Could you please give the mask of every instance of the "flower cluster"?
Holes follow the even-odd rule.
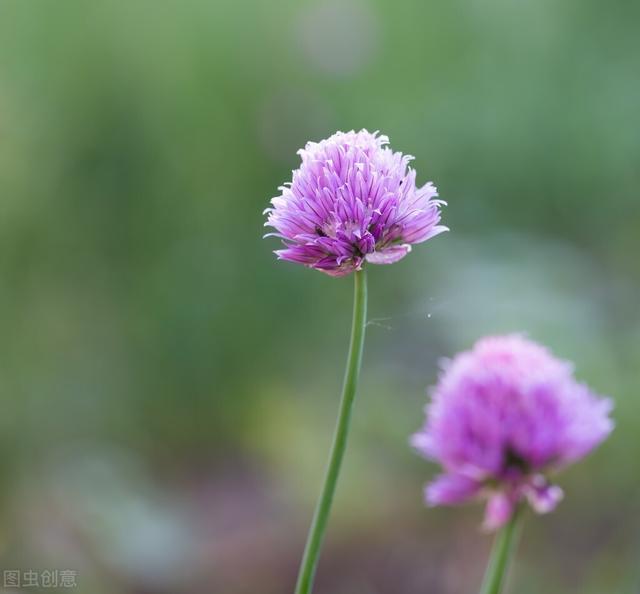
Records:
[[[426,487],[426,500],[429,505],[454,505],[479,497],[488,498],[484,525],[489,529],[496,529],[508,521],[518,503],[526,499],[539,514],[551,511],[562,497],[562,489],[548,482],[548,474],[581,458],[606,438],[614,426],[608,415],[612,407],[610,400],[597,397],[588,388],[574,379],[571,364],[557,359],[545,348],[518,335],[483,338],[468,352],[463,352],[446,364],[426,411],[427,417],[424,428],[412,437],[412,444],[424,456],[440,463],[446,472]]]
[[[437,189],[430,183],[416,188],[414,170],[408,166],[413,157],[390,150],[387,136],[362,130],[358,132],[338,133],[318,143],[310,142],[298,152],[302,161],[300,168],[294,171],[292,181],[279,188],[281,194],[271,200],[271,206],[264,211],[268,216],[266,224],[276,230],[271,235],[283,239],[285,248],[275,252],[280,259],[302,264],[334,276],[343,276],[360,269],[365,261],[375,264],[390,264],[403,258],[411,249],[411,244],[423,242],[447,229],[439,224],[442,201],[436,199]]]

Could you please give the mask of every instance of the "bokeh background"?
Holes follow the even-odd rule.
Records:
[[[567,498],[551,517],[529,517],[510,587],[520,594],[627,594],[640,591],[640,316],[640,178],[638,2],[589,0],[305,1],[56,2],[5,0],[0,12],[0,569],[71,569],[78,572],[76,592],[91,594],[281,594],[291,591],[326,457],[337,407],[350,323],[352,283],[274,260],[275,239],[262,240],[263,210],[298,162],[295,150],[338,129],[379,129],[390,136],[394,148],[414,155],[419,182],[434,181],[449,204],[443,218],[452,231],[418,247],[402,263],[370,270],[370,325],[351,441],[317,580],[316,594],[454,594],[476,591],[491,542],[480,530],[481,508],[428,510],[422,506],[421,487],[438,469],[411,452],[407,437],[421,425],[427,386],[436,380],[439,358],[453,355],[487,332],[524,331],[575,362],[578,377],[615,400],[617,429],[604,447],[560,478]]]

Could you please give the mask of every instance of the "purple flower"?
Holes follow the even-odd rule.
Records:
[[[488,498],[484,526],[494,530],[509,520],[517,503],[526,499],[537,513],[545,513],[553,510],[562,497],[562,490],[548,481],[548,474],[580,459],[607,437],[614,425],[608,415],[612,406],[611,400],[600,398],[574,379],[572,364],[555,358],[546,348],[518,335],[481,338],[470,351],[459,354],[445,366],[426,411],[427,417],[424,428],[412,437],[412,445],[424,456],[440,463],[445,471],[425,489],[426,500],[429,505],[456,505],[478,497]]]
[[[268,234],[282,239],[286,247],[275,252],[280,259],[299,263],[334,276],[343,276],[360,269],[365,261],[375,264],[391,264],[403,258],[411,249],[411,245],[425,241],[448,229],[440,224],[440,206],[445,202],[435,199],[437,191],[431,182],[419,188],[415,184],[415,171],[408,166],[413,157],[393,152],[387,145],[388,137],[362,130],[358,132],[337,133],[318,143],[310,142],[298,152],[302,160],[300,168],[294,171],[292,181],[279,188],[281,194],[271,200],[272,206],[264,210],[268,217],[265,225],[273,227],[277,232]]]

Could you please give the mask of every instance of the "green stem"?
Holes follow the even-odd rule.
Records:
[[[482,585],[481,594],[501,594],[510,561],[516,548],[520,529],[520,517],[522,513],[519,505],[515,510],[510,520],[501,530],[496,537],[493,546],[489,562]]]
[[[299,571],[295,594],[310,594],[316,569],[341,466],[345,453],[350,423],[361,363],[366,323],[367,293],[366,270],[354,272],[355,285],[352,326],[350,344],[339,412],[323,487],[313,517]]]

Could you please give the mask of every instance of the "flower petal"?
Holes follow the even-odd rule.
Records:
[[[463,475],[457,474],[444,474],[439,476],[425,488],[425,497],[427,504],[431,506],[442,505],[455,505],[463,503],[475,497],[479,492],[482,486],[478,481]]]
[[[563,491],[559,486],[550,484],[540,475],[536,475],[525,489],[525,493],[528,501],[533,509],[540,514],[545,514],[553,511],[559,502],[563,499],[564,495]]]
[[[484,530],[493,531],[498,529],[508,522],[514,512],[515,506],[515,500],[513,496],[504,492],[500,492],[492,495],[488,501],[485,510],[485,516],[483,526]]]
[[[402,244],[404,245],[392,246],[373,252],[366,255],[366,260],[373,264],[392,264],[404,258],[411,250],[411,245],[407,244]]]

